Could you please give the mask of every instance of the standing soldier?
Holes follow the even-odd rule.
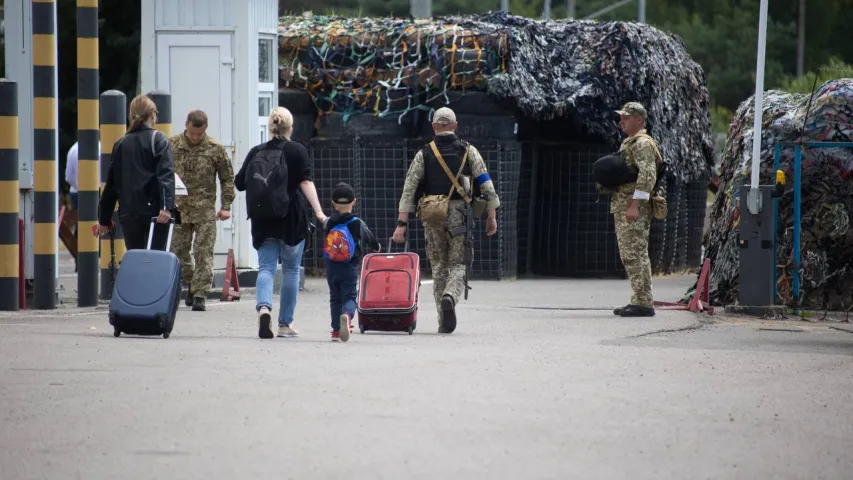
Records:
[[[176,197],[181,217],[181,225],[175,225],[173,251],[181,261],[183,281],[187,285],[186,304],[196,311],[204,311],[206,298],[213,281],[213,261],[216,236],[216,220],[226,220],[230,218],[230,208],[235,197],[234,174],[230,158],[223,144],[206,134],[208,119],[205,113],[199,110],[194,110],[188,114],[185,131],[170,138],[170,144],[175,163],[175,171],[187,187],[187,195]],[[217,174],[221,188],[221,210],[215,212]],[[190,255],[191,246],[194,254],[195,266]]]
[[[619,151],[628,166],[636,166],[638,171],[637,180],[617,187],[611,198],[611,213],[613,214],[620,256],[630,282],[633,294],[629,305],[615,309],[614,314],[626,317],[642,317],[655,315],[652,290],[651,265],[648,252],[650,227],[652,219],[652,199],[658,178],[658,171],[663,162],[654,139],[646,133],[645,125],[647,114],[642,104],[635,102],[628,102],[617,112],[620,116],[620,127],[628,136],[621,144]]]
[[[482,157],[475,147],[459,139],[455,133],[457,125],[455,113],[444,106],[436,111],[433,118],[434,141],[417,153],[408,171],[399,206],[399,217],[393,237],[395,242],[404,243],[407,230],[409,214],[415,212],[423,223],[428,257],[434,282],[434,296],[438,313],[439,333],[452,333],[456,327],[455,306],[464,292],[467,299],[467,270],[473,258],[472,201],[480,202],[484,200],[487,211],[486,232],[489,237],[497,233],[496,210],[500,203]],[[472,178],[474,189],[469,189]]]

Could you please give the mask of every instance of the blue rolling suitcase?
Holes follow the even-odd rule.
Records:
[[[117,338],[123,333],[134,335],[161,335],[168,339],[173,328],[181,293],[181,264],[177,257],[169,251],[174,227],[174,220],[170,222],[165,251],[151,249],[155,222],[152,218],[148,241],[148,248],[144,250],[138,249],[127,251],[122,260],[117,274],[109,307],[109,319],[114,328],[114,334]]]

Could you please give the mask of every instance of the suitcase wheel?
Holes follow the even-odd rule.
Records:
[[[166,330],[167,324],[168,324],[167,317],[163,314],[159,315],[159,326],[162,331],[163,331],[163,335],[162,333],[164,339],[168,339],[170,335],[171,332]]]
[[[117,314],[113,313],[109,315],[109,323],[114,326],[114,336],[118,338],[121,334],[121,330],[119,324],[118,326],[117,318]]]
[[[364,334],[367,330],[367,329],[364,325],[360,325],[359,328],[361,334]]]
[[[411,335],[412,335],[415,328],[414,325],[410,325],[407,329],[408,334]]]

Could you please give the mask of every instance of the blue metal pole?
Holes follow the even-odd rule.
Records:
[[[779,198],[774,198],[773,203],[774,213],[773,211],[774,222],[773,245],[774,260],[773,265],[773,273],[772,277],[773,281],[773,305],[777,303],[778,290],[777,285],[777,275],[776,260],[778,256],[778,243],[777,239],[779,228]],[[777,142],[774,147],[774,173],[773,177],[775,181],[775,172],[779,170],[781,155],[781,144]]]
[[[793,251],[793,259],[792,263],[793,275],[793,298],[795,302],[795,314],[799,305],[800,291],[800,258],[801,210],[801,167],[802,153],[801,146],[795,144],[794,171],[794,188]]]

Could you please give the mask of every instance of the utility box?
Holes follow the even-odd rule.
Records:
[[[769,185],[759,185],[762,206],[758,214],[753,215],[747,207],[746,201],[751,185],[741,186],[739,210],[740,216],[738,245],[739,251],[739,305],[762,307],[775,305],[773,281],[775,265],[775,227],[773,194],[776,187]]]

